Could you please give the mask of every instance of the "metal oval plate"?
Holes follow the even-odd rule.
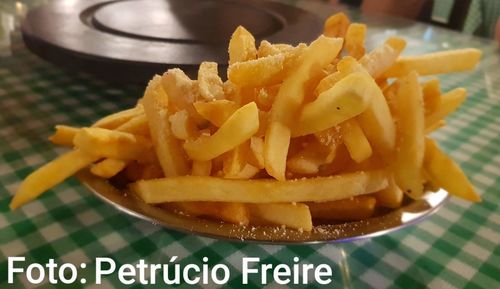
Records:
[[[76,175],[82,183],[101,199],[121,211],[138,218],[151,222],[156,225],[160,225],[168,229],[196,235],[232,241],[241,241],[268,244],[282,244],[286,245],[348,242],[380,236],[418,223],[438,210],[448,198],[448,192],[442,189],[437,192],[427,192],[421,200],[411,201],[400,208],[379,216],[372,217],[366,220],[327,225],[318,225],[310,232],[301,232],[296,230],[279,227],[257,226],[241,226],[210,220],[185,216],[143,203],[127,191],[119,190],[104,179],[96,177],[87,171],[82,171]]]

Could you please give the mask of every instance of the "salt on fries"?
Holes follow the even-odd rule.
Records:
[[[420,82],[419,76],[454,72],[473,69],[479,61],[481,52],[475,49],[462,49],[415,56],[400,56],[406,45],[404,39],[392,37],[379,47],[365,53],[366,25],[349,21],[346,15],[339,13],[326,20],[324,33],[309,45],[273,44],[264,40],[256,48],[254,36],[241,26],[236,29],[229,43],[228,81],[219,78],[217,63],[205,62],[200,65],[197,80],[192,80],[179,69],[171,69],[161,76],[154,76],[136,107],[107,116],[85,129],[58,125],[50,142],[74,148],[30,174],[19,187],[10,205],[13,210],[32,200],[83,168],[90,167],[91,174],[108,179],[116,176],[128,180],[129,190],[146,203],[170,210],[180,211],[193,217],[206,217],[242,225],[277,225],[308,231],[313,228],[313,221],[345,221],[369,218],[381,207],[395,209],[401,206],[404,196],[418,200],[427,188],[444,188],[451,194],[473,202],[480,200],[464,173],[426,134],[446,124],[443,120],[465,100],[466,92],[462,87],[441,94],[438,78]]]

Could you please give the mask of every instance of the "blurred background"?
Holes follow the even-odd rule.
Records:
[[[258,40],[267,39],[273,42],[307,42],[320,32],[323,19],[336,11],[345,11],[353,20],[367,23],[372,30],[385,29],[385,33],[403,32],[412,34],[419,33],[428,39],[436,36],[435,31],[456,31],[461,35],[500,40],[500,0],[358,0],[254,1],[235,1],[197,0],[184,1],[150,0],[120,1],[92,0],[1,0],[0,5],[0,56],[9,56],[21,42],[13,40],[22,37],[28,49],[46,60],[73,72],[82,71],[95,75],[99,78],[115,82],[143,84],[154,73],[159,73],[169,68],[180,67],[193,76],[196,72],[196,67],[202,60],[211,60],[223,65],[227,63],[226,45],[231,33],[237,25],[242,24],[255,34]],[[368,49],[376,44],[376,37],[371,37],[367,42]]]

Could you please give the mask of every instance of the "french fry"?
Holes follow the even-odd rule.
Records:
[[[223,123],[239,108],[238,104],[233,101],[222,99],[224,100],[218,100],[207,102],[196,102],[193,104],[196,110],[202,117],[210,122],[214,125],[218,127],[222,126]]]
[[[228,79],[235,84],[242,87],[250,87],[267,86],[277,84],[281,82],[285,76],[285,54],[277,54],[270,56],[264,57],[249,61],[235,63],[229,66],[228,71]]]
[[[439,121],[430,126],[425,128],[425,133],[426,135],[429,134],[438,129],[445,126],[446,125],[446,121],[444,120],[439,120]]]
[[[365,45],[364,45],[366,34],[366,25],[358,23],[351,23],[348,28],[345,35],[345,47],[347,51],[350,55],[356,59],[360,59],[365,53]]]
[[[313,226],[311,216],[311,214],[307,205],[299,203],[278,203],[274,204],[248,204],[250,215],[250,223],[262,225],[283,225],[286,227],[307,231],[311,231]]]
[[[425,130],[423,99],[422,94],[418,80],[418,76],[414,71],[406,76],[397,80],[395,84],[396,88],[394,94],[389,96],[392,110],[395,116],[397,125],[397,148],[394,154],[394,161],[391,165],[393,170],[396,183],[401,189],[405,193],[412,198],[417,199],[423,195],[423,179],[421,174],[424,155],[424,142]]]
[[[275,85],[275,86],[264,87],[264,88],[259,89],[257,96],[255,100],[257,104],[257,105],[261,111],[269,111],[271,108],[275,98],[279,90],[279,85]]]
[[[139,103],[136,107],[118,112],[107,116],[99,120],[92,125],[92,127],[96,127],[108,129],[114,129],[128,121],[134,117],[143,113],[144,113],[144,107]]]
[[[163,89],[161,84],[161,77],[155,76],[150,82],[147,87],[143,99],[145,113],[148,120],[148,124],[155,151],[159,162],[163,170],[164,175],[168,177],[171,176],[185,175],[188,171],[188,167],[186,158],[179,141],[172,134],[167,115],[169,102],[169,98]]]
[[[385,44],[364,55],[359,61],[359,62],[368,72],[372,77],[376,79],[382,77],[387,78],[387,76],[383,74],[387,70],[394,64],[399,54],[399,51],[393,48],[391,44],[385,43]]]
[[[120,160],[118,159],[108,158],[99,162],[92,166],[90,170],[92,174],[93,174],[100,177],[108,179],[114,176],[124,169],[127,165],[127,161]]]
[[[374,81],[369,76],[358,73],[354,73],[341,80],[331,88],[321,94],[312,102],[305,104],[301,112],[298,120],[292,131],[292,136],[295,137],[315,133],[334,126],[344,121],[360,114],[367,109],[371,102],[370,98],[377,94],[381,94],[380,90]]]
[[[249,139],[252,135],[256,133],[259,127],[258,110],[256,104],[252,102],[238,109],[213,135],[209,136],[201,135],[198,139],[184,143],[184,148],[189,157],[194,160],[203,161],[208,161],[234,148]]]
[[[423,83],[422,86],[425,115],[426,117],[432,114],[437,111],[441,104],[441,97],[440,84],[438,79],[434,78]]]
[[[390,110],[386,100],[380,89],[373,91],[378,92],[371,95],[372,99],[370,104],[365,111],[358,116],[357,119],[371,146],[382,155],[388,159],[389,159],[394,149],[396,140],[396,130]]]
[[[340,60],[337,64],[337,71],[323,78],[318,84],[315,89],[315,95],[318,95],[326,91],[331,88],[341,80],[350,74],[354,73],[358,73],[369,74],[366,70],[361,64],[356,61],[356,59],[350,56],[346,56]]]
[[[79,130],[79,128],[63,125],[56,125],[55,127],[56,131],[54,134],[49,137],[49,139],[53,144],[58,145],[70,147],[74,146],[73,145],[73,141],[74,137],[77,133]]]
[[[311,213],[312,219],[347,221],[352,221],[366,219],[372,216],[375,210],[376,200],[373,196],[359,196],[357,197],[334,201],[320,202],[312,202],[306,203]]]
[[[130,189],[138,195],[145,203],[152,204],[183,201],[221,201],[228,202],[261,203],[306,202],[331,201],[367,194],[381,190],[388,185],[386,171],[366,171],[332,176],[282,181],[267,179],[235,180],[212,177],[184,176],[143,181],[139,181],[130,185]]]
[[[391,208],[399,208],[401,205],[403,200],[404,194],[403,192],[396,183],[393,177],[389,177],[389,182],[388,186],[384,189],[375,193],[374,195],[377,201],[377,205],[384,207]]]
[[[257,52],[255,45],[255,39],[251,33],[242,26],[238,26],[232,35],[230,40],[228,49],[229,53],[229,64],[231,65],[238,62],[242,62],[255,59]]]
[[[425,170],[431,178],[432,182],[436,184],[447,191],[451,194],[469,201],[478,202],[482,199],[480,197],[476,192],[464,173],[456,163],[440,150],[435,142],[427,137],[425,140],[425,151],[424,166]]]
[[[331,16],[325,21],[323,33],[325,36],[332,37],[337,37],[344,38],[346,34],[346,32],[350,24],[350,21],[346,14],[342,12],[340,12]]]
[[[388,78],[404,76],[414,69],[420,76],[457,72],[471,70],[475,68],[479,62],[482,54],[480,50],[472,48],[465,49],[462,49],[436,52],[418,56],[400,57],[393,66],[384,73],[384,77]]]
[[[397,53],[399,55],[402,53],[406,46],[406,40],[402,39],[403,38],[396,37],[392,36],[394,37],[389,37],[384,43],[392,47]]]
[[[233,179],[250,179],[259,172],[259,169],[249,163],[249,154],[250,150],[248,141],[231,150],[225,154],[223,161],[223,168],[224,178]]]
[[[199,136],[199,132],[194,122],[185,110],[180,110],[169,116],[168,121],[169,119],[172,135],[181,140],[189,140],[195,138]]]
[[[153,79],[155,88],[156,91],[160,91],[161,95],[166,94],[166,100],[168,100],[168,105],[164,105],[168,112],[172,112],[178,110],[186,110],[197,124],[205,122],[200,116],[199,116],[194,108],[193,103],[200,98],[197,82],[190,79],[182,70],[176,68],[174,69],[170,69],[161,76],[161,81],[157,80],[155,75]],[[151,116],[147,116],[149,120]]]
[[[116,130],[119,131],[130,133],[136,135],[144,136],[149,137],[150,134],[148,125],[148,121],[146,116],[144,113],[136,116],[132,118],[128,121],[117,127]]]
[[[178,210],[191,216],[196,217],[203,216],[220,220],[239,225],[248,225],[250,220],[249,212],[245,205],[241,203],[221,202],[177,202],[163,205],[165,208]]]
[[[298,111],[303,101],[305,93],[303,88],[309,79],[321,73],[321,69],[333,61],[340,51],[342,44],[342,40],[321,36],[304,50],[301,64],[289,74],[282,84],[274,102],[271,112],[270,121],[267,128],[265,138],[264,154],[266,170],[270,175],[279,180],[285,180],[286,157],[291,135],[291,126],[293,122],[293,117]]]
[[[343,141],[352,159],[358,163],[360,163],[369,158],[372,154],[372,149],[364,133],[356,119],[352,118],[342,123],[341,128],[342,133]]]
[[[250,138],[250,145],[249,143],[251,155],[250,154],[249,163],[256,167],[262,170],[265,166],[264,161],[264,143],[263,138],[254,136]]]
[[[207,100],[224,99],[223,83],[220,77],[219,78],[217,63],[213,62],[201,62],[198,72],[198,89],[201,97]]]
[[[432,114],[425,116],[425,127],[429,129],[434,126],[441,120],[453,112],[465,101],[467,92],[464,88],[456,88],[440,96],[440,106]]]
[[[133,135],[133,134],[94,127],[89,128],[81,128],[74,138],[74,146],[83,152],[101,157],[112,158],[123,160],[136,160],[141,159],[144,155],[151,147],[150,141],[142,137]]]
[[[277,54],[289,52],[293,50],[295,48],[291,45],[287,44],[272,44],[268,41],[266,40],[262,40],[260,44],[258,49],[257,54],[259,58],[269,56],[275,55]]]
[[[36,170],[26,177],[17,190],[9,206],[13,210],[37,198],[46,191],[62,182],[66,179],[74,174],[78,171],[96,161],[101,157],[85,153],[77,149],[66,153],[51,161]]]

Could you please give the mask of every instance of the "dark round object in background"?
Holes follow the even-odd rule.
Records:
[[[280,3],[254,0],[231,1],[213,0],[78,0],[70,1],[58,0],[43,5],[29,12],[22,24],[22,35],[27,47],[36,54],[49,61],[69,69],[88,72],[106,80],[125,83],[144,83],[156,73],[162,73],[169,68],[179,67],[195,78],[198,65],[203,61],[212,61],[220,63],[222,72],[227,64],[227,44],[232,33],[238,25],[242,25],[254,34],[258,41],[264,39],[277,43],[291,43],[308,42],[314,39],[321,31],[321,23],[316,16],[304,10]]]

